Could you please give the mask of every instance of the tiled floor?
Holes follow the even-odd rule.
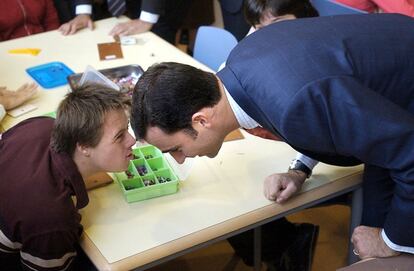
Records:
[[[334,205],[327,207],[322,207],[309,209],[288,217],[292,222],[307,222],[320,225],[320,230],[312,271],[331,271],[346,265],[347,250],[349,237],[348,231],[350,212],[348,207],[340,205]],[[233,256],[233,250],[225,240],[208,247],[183,256],[148,270],[153,271],[213,271],[219,270],[228,271],[232,270],[237,271],[253,270],[242,262]],[[266,270],[263,265],[262,270]]]

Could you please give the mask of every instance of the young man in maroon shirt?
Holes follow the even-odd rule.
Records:
[[[45,117],[31,118],[20,123],[3,134],[0,142],[0,267],[5,270],[73,270],[78,239],[82,231],[81,217],[78,211],[89,203],[84,180],[95,173],[105,171],[121,171],[127,169],[128,163],[132,157],[131,148],[135,143],[135,139],[128,133],[128,119],[126,111],[129,107],[129,101],[117,91],[98,86],[91,86],[69,93],[59,106],[56,119]]]

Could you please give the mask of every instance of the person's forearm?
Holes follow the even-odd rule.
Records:
[[[4,108],[6,110],[12,107],[13,104],[14,94],[4,88],[0,87],[0,103]]]
[[[10,91],[8,90],[4,87],[0,87],[0,104],[2,104],[6,110],[9,110],[13,108],[18,106],[26,101],[34,95],[37,91],[37,85],[33,83],[29,84],[25,84],[20,87],[17,91]]]

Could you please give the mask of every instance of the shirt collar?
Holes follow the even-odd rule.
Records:
[[[223,84],[223,87],[228,100],[231,108],[233,111],[238,122],[241,127],[247,129],[251,129],[256,127],[260,125],[246,113],[236,102],[232,97]]]

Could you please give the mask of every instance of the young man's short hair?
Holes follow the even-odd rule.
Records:
[[[81,145],[93,147],[99,143],[103,133],[102,128],[106,113],[112,110],[117,110],[121,109],[128,110],[130,105],[130,98],[119,92],[113,89],[99,85],[95,84],[76,89],[66,95],[65,99],[61,102],[58,108],[55,124],[52,134],[51,143],[52,148],[57,152],[63,152],[71,155],[74,153],[77,142]]]
[[[320,16],[319,15],[315,8],[311,4],[308,0],[246,0],[244,6],[244,12],[246,20],[250,25],[254,26],[260,24],[260,20],[266,11],[270,11],[271,14],[276,17],[291,14],[297,18],[314,17]]]

